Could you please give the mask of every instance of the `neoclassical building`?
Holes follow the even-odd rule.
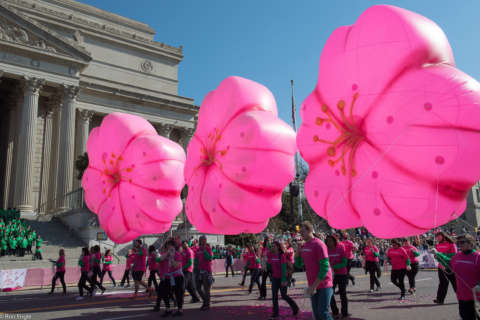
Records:
[[[182,47],[173,47],[153,40],[155,31],[145,24],[70,0],[1,0],[0,8],[0,207],[17,207],[25,214],[65,211],[68,207],[66,195],[80,187],[74,167],[75,158],[86,151],[86,143],[90,129],[99,125],[104,116],[113,112],[125,112],[141,116],[151,122],[160,134],[186,146],[192,134],[198,109],[191,99],[178,95],[178,64],[183,60]]]

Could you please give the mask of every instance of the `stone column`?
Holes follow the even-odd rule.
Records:
[[[18,161],[18,153],[19,129],[21,125],[20,120],[21,103],[23,103],[23,89],[19,80],[16,86],[12,93],[10,100],[9,99],[11,113],[9,118],[10,122],[9,131],[9,140],[7,161],[11,161],[7,165],[7,170],[9,171],[8,186],[8,204],[7,208],[15,206],[15,195],[16,173]]]
[[[47,199],[47,212],[52,213],[56,211],[57,205],[57,192],[58,170],[59,149],[59,145],[61,130],[61,111],[62,97],[60,94],[56,94],[49,99],[49,108],[51,108],[53,113],[52,116],[52,124],[53,124],[51,141],[52,141],[51,149],[50,162],[50,171],[48,177],[48,186],[49,184]]]
[[[183,146],[186,151],[189,143],[192,138],[194,133],[194,129],[192,128],[185,128],[182,133],[182,137],[181,140]]]
[[[45,80],[34,78],[25,78],[24,87],[24,98],[20,115],[20,121],[19,125],[21,126],[20,135],[18,141],[18,152],[14,151],[18,154],[15,189],[15,206],[23,213],[33,213],[34,209],[34,205],[32,201],[33,173],[33,164],[35,148],[36,121],[38,110],[39,91]]]
[[[94,112],[90,110],[78,110],[78,115],[77,119],[78,125],[76,126],[78,131],[76,136],[77,136],[76,148],[77,152],[75,157],[75,161],[80,155],[82,155],[87,152],[87,142],[89,134],[90,128],[90,122],[94,114]],[[74,189],[81,188],[81,181],[76,178],[77,171],[75,171],[74,184]]]
[[[44,142],[41,177],[41,184],[39,206],[39,213],[47,213],[48,198],[49,194],[51,169],[52,141],[54,120],[54,115],[56,111],[57,106],[52,103],[53,98],[49,99],[47,107],[44,114],[42,115],[44,119]]]
[[[63,86],[63,102],[61,120],[60,149],[59,154],[57,196],[59,208],[59,211],[63,211],[68,210],[68,204],[65,195],[72,191],[74,160],[75,126],[75,103],[79,88],[75,86]]]
[[[160,135],[164,137],[169,138],[171,133],[173,129],[173,126],[168,124],[158,124],[155,126],[159,134]]]

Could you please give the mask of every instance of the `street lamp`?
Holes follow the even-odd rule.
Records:
[[[298,208],[299,222],[302,222],[303,218],[302,205],[302,184],[300,174],[301,167],[300,164],[300,157],[297,151],[295,155],[296,178],[298,197],[298,204],[297,202]],[[292,120],[294,131],[297,131],[296,124],[296,110],[294,92],[294,80],[291,80],[291,102],[292,116]],[[292,191],[291,193],[291,205],[293,206]],[[291,209],[293,213],[293,208]],[[292,186],[292,183],[289,185]]]

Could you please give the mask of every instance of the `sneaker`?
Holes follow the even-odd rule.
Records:
[[[190,302],[191,303],[197,303],[201,301],[197,298],[192,298]]]
[[[77,296],[76,299],[78,301],[82,300],[85,298],[82,296]]]
[[[101,290],[101,294],[103,295],[106,289],[104,288],[102,289]]]
[[[369,292],[372,293],[375,291],[372,289],[370,289]]]
[[[406,299],[404,295],[403,295],[401,295],[399,299],[401,301],[407,300]]]
[[[173,312],[173,317],[183,316],[183,311],[179,310],[177,310],[174,314]]]
[[[383,287],[379,286],[374,290],[377,291],[381,290],[381,288]]]
[[[202,311],[206,311],[210,309],[210,306],[206,305],[204,305],[199,309]]]
[[[440,299],[435,299],[432,301],[436,304],[443,305],[444,303],[445,302],[438,300]]]
[[[351,280],[353,286],[355,286],[355,279],[354,276]]]
[[[244,283],[239,283],[240,286],[244,286]]]

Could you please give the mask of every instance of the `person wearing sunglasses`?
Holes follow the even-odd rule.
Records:
[[[476,315],[474,298],[473,294],[473,290],[476,286],[480,286],[480,254],[475,246],[475,242],[472,236],[468,234],[457,236],[457,244],[460,250],[457,254],[450,259],[448,256],[439,252],[434,249],[434,253],[437,258],[444,266],[449,267],[453,272],[455,276],[457,288],[456,293],[459,304],[459,313],[462,320],[471,320],[480,319]]]

